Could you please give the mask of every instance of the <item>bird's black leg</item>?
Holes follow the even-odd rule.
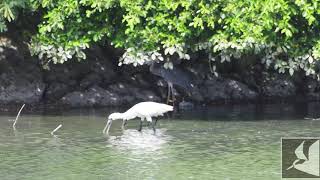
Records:
[[[123,131],[127,123],[127,120],[123,120],[122,127],[122,129]]]
[[[125,120],[124,125],[125,127],[127,124],[127,120]]]
[[[156,131],[155,127],[157,122],[157,117],[154,122],[153,124],[152,122],[152,127],[154,132],[156,132]]]
[[[174,106],[175,103],[175,96],[174,96],[174,93],[172,92],[172,106]],[[172,90],[173,91],[173,90]]]
[[[138,131],[141,131],[142,129],[142,123],[143,125],[142,121],[140,121],[140,125]]]
[[[167,101],[167,104],[169,104],[170,100],[171,86],[169,82],[168,82],[167,86],[168,86]]]
[[[167,104],[169,104],[169,102],[172,102],[173,107],[174,106],[175,96],[174,98],[173,85],[171,82],[168,82],[168,93],[167,100]]]
[[[175,101],[175,97],[174,93],[173,84],[169,84],[171,85],[170,90],[171,88],[171,96],[172,106],[174,106]]]
[[[154,126],[156,126],[158,119],[159,118],[155,118],[155,121]]]

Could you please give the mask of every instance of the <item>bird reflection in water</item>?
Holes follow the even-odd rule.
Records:
[[[141,132],[138,131],[134,129],[127,129],[129,130],[124,130],[122,135],[120,136],[109,136],[108,142],[111,146],[116,148],[122,151],[125,150],[130,150],[135,153],[139,153],[144,154],[149,152],[151,153],[155,151],[157,151],[161,149],[167,144],[171,137],[166,134],[166,129],[158,129],[156,134],[152,129],[147,129]]]

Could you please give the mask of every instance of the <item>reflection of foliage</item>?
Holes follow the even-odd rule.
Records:
[[[154,1],[148,0],[20,0],[6,0],[1,5],[0,27],[5,27],[4,20],[10,21],[16,17],[17,10],[29,3],[41,15],[43,22],[39,24],[38,34],[33,37],[31,48],[35,54],[55,63],[62,63],[75,55],[81,58],[86,58],[81,52],[95,43],[109,43],[117,48],[128,50],[121,59],[119,64],[142,64],[146,61],[153,60],[165,60],[169,68],[172,56],[182,59],[190,59],[189,54],[200,51],[207,53],[212,64],[228,62],[239,59],[245,55],[254,54],[261,57],[262,63],[281,72],[288,72],[292,74],[296,71],[302,69],[309,75],[318,75],[317,65],[320,55],[320,38],[319,34],[320,4],[320,0],[270,0],[266,1],[250,0],[158,0]]]

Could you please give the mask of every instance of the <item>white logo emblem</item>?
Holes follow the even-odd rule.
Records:
[[[288,170],[294,168],[305,173],[312,175],[318,176],[320,175],[319,168],[319,139],[309,146],[308,151],[308,159],[304,152],[303,152],[305,140],[295,149],[295,154],[297,158],[292,164],[291,166],[286,169]]]

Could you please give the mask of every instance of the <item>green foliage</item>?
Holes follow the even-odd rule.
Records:
[[[33,53],[38,55],[45,62],[62,63],[74,57],[85,59],[84,50],[92,45],[97,43],[104,44],[109,43],[117,48],[122,48],[126,50],[118,65],[127,64],[139,65],[149,61],[167,61],[166,67],[171,68],[172,64],[170,62],[173,58],[190,59],[190,54],[201,51],[207,53],[213,72],[216,64],[234,61],[240,59],[245,55],[252,54],[260,56],[261,61],[266,67],[275,69],[281,73],[288,72],[293,75],[295,71],[302,70],[308,75],[317,76],[319,72],[317,65],[320,58],[320,38],[319,34],[320,0],[178,0],[134,0],[16,0],[12,1],[8,0],[1,3],[0,28],[4,27],[4,20],[11,21],[16,17],[17,10],[24,6],[32,6],[40,14],[42,21],[38,26],[38,32],[32,39],[30,47]]]
[[[10,22],[16,19],[17,15],[18,15],[18,11],[27,7],[29,2],[28,0],[0,0],[0,32],[3,32],[7,30],[6,21]]]

